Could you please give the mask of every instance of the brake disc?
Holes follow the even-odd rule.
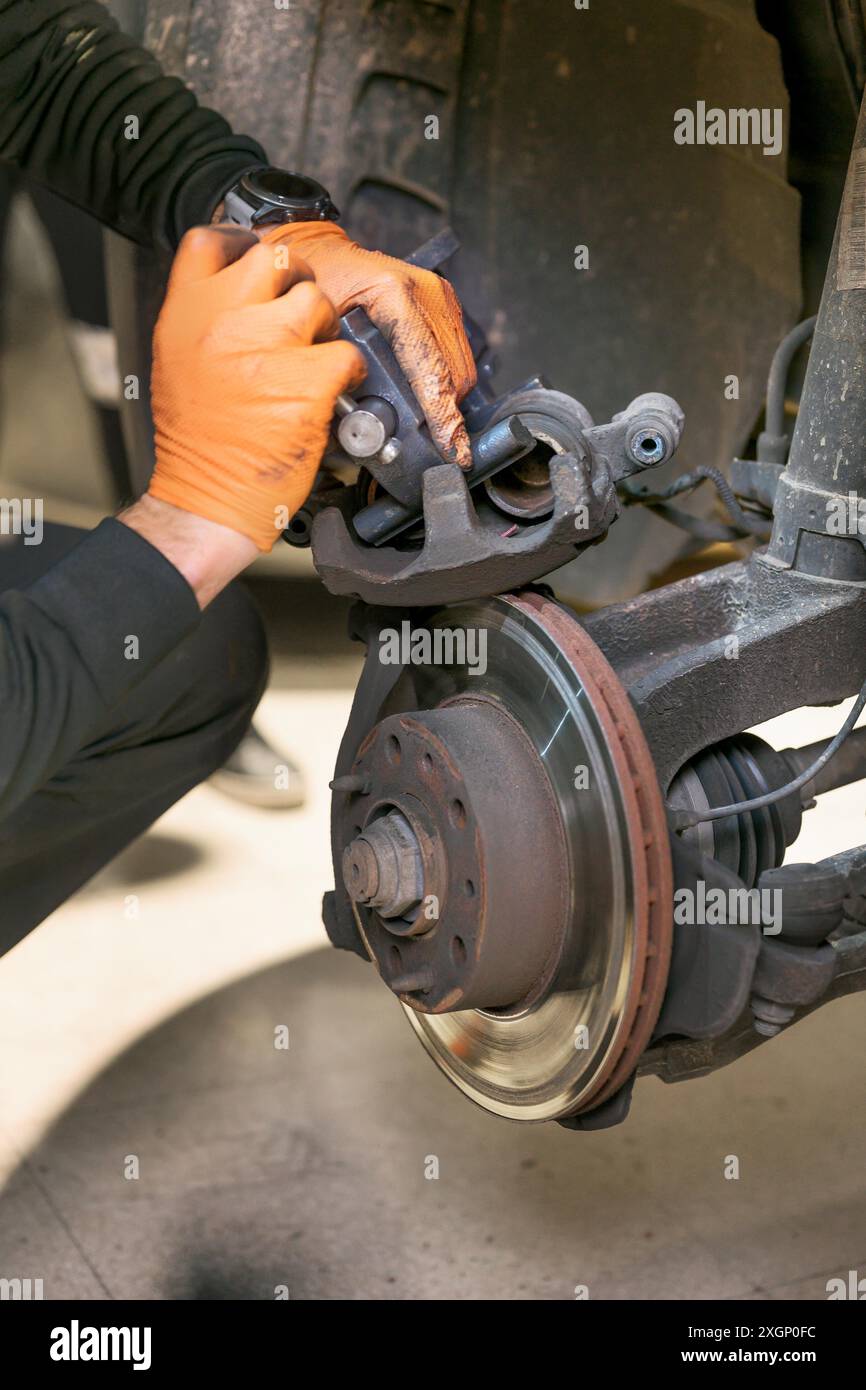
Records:
[[[632,1073],[658,1016],[667,977],[672,931],[672,884],[666,820],[652,761],[632,708],[609,664],[573,616],[549,598],[529,593],[449,607],[420,625],[431,640],[413,643],[413,656],[358,736],[346,794],[335,793],[334,850],[364,946],[437,1066],[472,1100],[496,1114],[524,1121],[558,1120],[604,1103]],[[467,659],[443,662],[445,647]]]

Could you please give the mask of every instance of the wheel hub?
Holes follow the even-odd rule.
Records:
[[[534,746],[506,710],[494,699],[457,697],[430,711],[390,716],[377,725],[359,750],[354,770],[365,786],[347,810],[360,830],[343,855],[343,881],[361,919],[364,940],[385,982],[412,1008],[430,1014],[469,1008],[500,1009],[522,1004],[542,983],[565,930],[567,859],[563,827],[550,784]],[[538,852],[526,858],[513,850],[515,807],[531,831]]]

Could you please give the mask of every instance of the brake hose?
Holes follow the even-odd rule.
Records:
[[[642,504],[662,518],[701,539],[709,541],[729,541],[754,537],[767,540],[772,517],[745,512],[724,475],[716,468],[703,466],[679,477],[663,491],[654,492],[624,481],[619,487],[626,505]],[[796,325],[781,341],[774,354],[768,378],[765,414],[765,428],[759,439],[758,460],[764,456],[763,440],[769,445],[787,444],[784,416],[786,389],[792,362],[800,348],[812,337],[817,320],[816,314]],[[690,492],[705,480],[712,482],[733,524],[729,527],[706,521],[669,505],[670,499],[683,492]]]
[[[812,336],[817,322],[817,315],[813,315],[797,325],[783,338],[774,355],[768,379],[765,412],[765,433],[776,438],[785,434],[785,396],[791,365],[796,354]]]
[[[741,539],[753,536],[766,539],[769,533],[769,518],[749,515],[740,505],[728,481],[720,471],[713,466],[703,465],[681,475],[662,491],[656,492],[625,482],[619,486],[626,505],[642,505],[655,512],[671,523],[703,539],[722,541]],[[734,525],[727,527],[699,518],[668,505],[669,500],[684,492],[691,492],[705,481],[711,482]]]

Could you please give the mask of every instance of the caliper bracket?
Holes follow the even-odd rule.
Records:
[[[576,553],[603,538],[619,512],[619,503],[608,467],[593,467],[588,451],[582,455],[562,455],[550,460],[550,478],[555,504],[550,518],[515,535],[497,533],[480,525],[465,479],[457,465],[445,464],[429,469],[423,476],[424,545],[419,551],[367,546],[353,538],[340,509],[332,506],[316,515],[312,534],[314,563],[326,587],[334,594],[355,596],[372,605],[423,606],[450,603],[517,587],[569,561]]]

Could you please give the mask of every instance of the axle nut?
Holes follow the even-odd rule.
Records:
[[[384,919],[404,917],[421,902],[424,895],[424,879],[421,852],[414,831],[406,818],[399,811],[393,811],[367,825],[360,835],[348,845],[343,855],[342,868],[345,887],[351,899],[374,909]]]

